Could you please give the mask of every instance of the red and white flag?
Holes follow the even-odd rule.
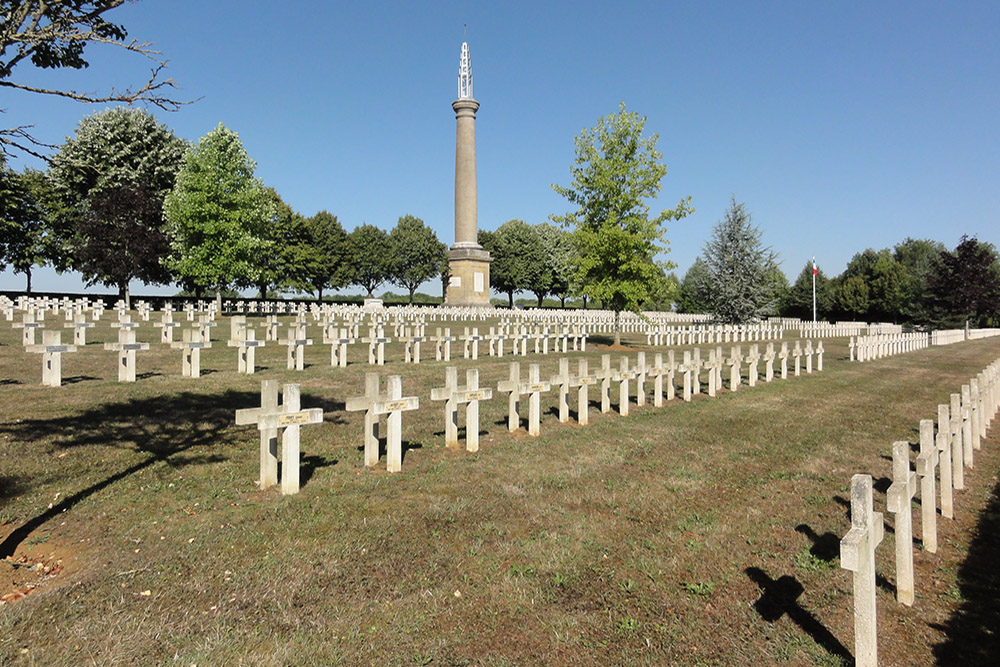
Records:
[[[816,276],[818,272],[816,264],[814,259],[813,258],[812,268],[812,272],[814,276]]]

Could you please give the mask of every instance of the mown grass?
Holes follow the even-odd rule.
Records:
[[[479,454],[444,448],[443,404],[429,401],[430,388],[444,384],[444,366],[425,350],[421,366],[402,364],[402,346],[391,344],[381,375],[402,374],[404,395],[419,395],[422,409],[403,415],[405,452],[402,474],[362,467],[360,415],[342,410],[347,397],[363,394],[364,349],[352,346],[348,368],[334,369],[314,327],[305,372],[286,371],[284,349],[272,343],[259,352],[256,376],[236,375],[236,352],[217,340],[201,362],[207,374],[196,380],[180,378],[180,352],[159,346],[139,355],[139,383],[117,384],[114,356],[95,343],[63,360],[66,387],[40,387],[40,358],[21,351],[17,332],[0,326],[0,444],[0,547],[14,557],[61,558],[66,568],[29,595],[0,609],[0,663],[21,664],[692,664],[844,664],[853,648],[849,573],[839,569],[837,543],[850,524],[846,514],[850,476],[869,471],[879,482],[881,506],[893,440],[916,439],[918,422],[1000,353],[1000,344],[990,339],[912,353],[867,364],[847,363],[845,341],[828,341],[825,372],[655,408],[633,406],[627,419],[592,409],[590,427],[557,423],[554,394],[544,397],[541,436],[506,432],[505,398],[483,403]],[[879,650],[893,664],[929,664],[933,646],[949,639],[939,624],[960,608],[958,573],[975,523],[971,509],[987,505],[997,467],[994,438],[985,441],[967,490],[957,496],[958,521],[943,523],[939,555],[917,554],[917,605],[901,610],[892,599],[892,520],[879,553],[880,622],[888,631]],[[257,431],[234,425],[235,409],[257,405],[261,378],[301,383],[303,407],[324,407],[325,422],[302,430],[303,488],[295,497],[257,491]],[[479,360],[482,386],[492,386],[507,376],[507,358]],[[521,363],[541,363],[543,378],[556,373],[558,355],[531,355]],[[115,339],[107,317],[89,337],[93,342]],[[146,323],[138,339],[157,340],[158,331]],[[228,337],[228,322],[222,321],[214,338]],[[596,367],[602,348],[585,353]],[[474,362],[456,359],[459,373]]]

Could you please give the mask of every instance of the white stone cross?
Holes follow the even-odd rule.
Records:
[[[171,349],[182,349],[182,376],[196,378],[200,377],[200,358],[201,350],[212,347],[211,342],[203,339],[205,330],[197,326],[192,329],[182,330],[182,341],[171,342]]]
[[[236,338],[229,340],[227,346],[238,348],[238,373],[250,374],[254,374],[255,370],[255,350],[259,347],[264,347],[266,342],[256,339],[256,335],[254,329],[243,326],[236,331]]]
[[[637,353],[637,359],[634,371],[636,383],[636,400],[637,406],[644,406],[646,401],[646,389],[645,385],[647,377],[648,370],[645,353],[641,351]]]
[[[741,382],[741,372],[740,368],[742,361],[742,355],[740,346],[732,346],[730,356],[726,359],[725,363],[730,366],[730,380],[729,387],[730,391],[737,391]]]
[[[953,454],[951,446],[950,427],[950,414],[949,405],[939,403],[936,442],[936,448],[938,452],[939,473],[941,486],[940,495],[940,501],[942,516],[949,519],[953,519],[953,490],[954,476],[952,471],[953,459]]]
[[[689,403],[692,399],[692,373],[694,370],[694,365],[692,361],[690,350],[685,350],[683,354],[683,362],[677,369],[683,373],[683,400]]]
[[[136,333],[132,327],[121,327],[118,333],[118,341],[114,343],[104,343],[104,349],[118,351],[118,382],[136,382],[136,351],[149,350],[149,343],[136,341]]]
[[[822,339],[817,344],[816,351],[815,351],[817,359],[816,365],[816,369],[819,373],[823,371],[823,365],[824,349]]]
[[[763,356],[765,363],[765,382],[769,382],[773,381],[774,373],[774,364],[775,354],[774,345],[772,342],[768,342]]]
[[[715,398],[721,385],[718,379],[723,363],[721,349],[709,349],[709,358],[706,367],[708,370],[708,395]]]
[[[780,350],[778,354],[778,358],[780,362],[780,371],[781,379],[783,380],[787,379],[788,373],[788,357],[789,355],[787,343],[783,341]]]
[[[160,342],[168,345],[173,342],[173,328],[180,326],[180,323],[173,320],[172,315],[173,310],[164,310],[161,315],[161,321],[153,325],[161,329]]]
[[[323,343],[331,345],[331,366],[338,367],[347,367],[347,353],[348,345],[354,343],[355,339],[349,336],[346,328],[335,329],[333,326],[329,326],[324,329]]]
[[[811,340],[807,340],[804,350],[804,353],[806,361],[806,373],[810,375],[813,371],[813,349]]]
[[[474,360],[478,360],[479,341],[485,338],[479,334],[478,328],[473,328],[471,334],[466,326],[463,336],[459,338],[464,342],[464,346],[463,350],[464,358]]]
[[[617,371],[611,368],[610,354],[603,354],[601,358],[601,368],[595,374],[596,379],[600,380],[601,412],[606,413],[610,411],[610,390],[611,382],[617,379]]]
[[[22,322],[13,324],[13,328],[17,329],[19,328],[23,330],[22,335],[22,346],[35,345],[35,330],[41,328],[42,324],[36,320],[35,315],[31,312],[27,312],[22,315]]]
[[[385,361],[385,345],[391,342],[390,338],[384,337],[383,328],[381,324],[374,327],[369,327],[369,336],[362,338],[361,341],[369,344],[369,365],[384,365]]]
[[[540,372],[538,364],[530,364],[528,383],[520,383],[520,373],[519,362],[511,362],[509,380],[498,383],[498,392],[510,393],[509,404],[508,429],[513,432],[519,427],[519,416],[517,410],[520,395],[529,395],[529,418],[528,433],[533,436],[538,436],[540,429],[540,393],[551,390],[551,385],[547,382],[540,381]]]
[[[442,333],[440,326],[437,330],[437,335],[430,338],[435,344],[436,361],[450,361],[451,351],[451,343],[456,339],[452,337],[450,328],[445,328]]]
[[[898,441],[893,444],[892,452],[893,460],[893,481],[886,493],[887,510],[896,515],[894,527],[895,533],[896,579],[897,601],[908,606],[912,606],[914,597],[912,535],[912,500],[917,491],[917,482],[916,475],[909,467],[909,443],[905,441]]]
[[[663,377],[667,374],[667,370],[663,363],[662,354],[656,352],[652,366],[647,371],[648,376],[653,378],[653,401],[654,407],[661,407],[663,403]]]
[[[287,370],[304,370],[304,348],[313,344],[313,340],[308,338],[306,332],[306,323],[297,321],[290,324],[288,328],[287,338],[277,341],[278,343],[287,347]]]
[[[622,356],[620,362],[619,370],[615,379],[619,382],[619,412],[621,416],[628,416],[629,412],[629,381],[635,379],[636,375],[635,371],[629,369],[629,358],[626,356]]]
[[[916,459],[916,472],[920,479],[922,542],[924,550],[934,554],[937,550],[936,505],[936,485],[935,474],[938,462],[938,452],[934,440],[934,421],[929,419],[922,419],[920,423],[920,447],[919,454]]]
[[[285,495],[298,493],[300,486],[300,425],[322,423],[323,411],[319,408],[301,410],[300,384],[285,384],[282,389],[283,404],[278,406],[278,380],[264,380],[261,385],[261,407],[236,410],[236,425],[257,425],[260,435],[260,469],[259,488],[263,490],[278,483],[277,450],[278,429],[282,429],[282,460],[281,493]]]
[[[870,475],[856,474],[852,477],[851,496],[851,529],[842,539],[840,545],[841,567],[853,572],[855,644],[854,656],[858,667],[877,667],[876,577],[875,562],[875,550],[884,537],[884,526],[882,514],[873,511],[872,488],[872,479]]]
[[[971,469],[974,467],[973,462],[974,453],[973,430],[972,426],[971,395],[970,385],[966,384],[961,386],[961,392],[960,396],[961,402],[961,415],[962,441],[964,450],[966,465]]]
[[[381,415],[387,415],[387,472],[394,473],[400,471],[402,459],[401,412],[419,409],[419,400],[417,396],[402,397],[401,377],[397,375],[388,377],[386,395],[378,395],[378,375],[370,372],[366,377],[366,395],[362,397],[348,398],[346,405],[347,411],[366,411],[365,450],[366,466],[377,464],[378,452],[378,442],[374,432],[374,426]],[[375,437],[374,447],[371,446],[371,437]],[[370,392],[373,385],[375,392]],[[374,382],[370,379],[374,375]]]
[[[460,387],[457,380],[457,368],[449,366],[446,370],[445,388],[431,388],[431,400],[436,401],[445,400],[445,438],[447,447],[458,447],[458,404],[466,404],[466,449],[470,452],[477,452],[479,448],[479,401],[492,399],[492,388],[479,388],[479,373],[477,369],[466,369],[466,386]]]
[[[964,490],[964,466],[971,464],[964,449],[963,442],[961,403],[961,395],[953,392],[950,396],[950,421],[949,425],[952,456],[953,490]]]
[[[61,354],[76,352],[78,348],[74,345],[61,345],[61,331],[42,330],[42,345],[29,345],[25,347],[27,352],[42,354],[42,386],[61,387]]]
[[[794,376],[799,377],[801,373],[801,362],[802,350],[800,345],[800,341],[796,340],[792,353],[794,360]]]
[[[421,344],[425,337],[420,333],[419,329],[412,331],[408,328],[404,327],[404,363],[420,363],[420,356]]]
[[[86,315],[81,312],[73,314],[71,322],[64,325],[65,328],[73,329],[73,341],[74,345],[82,346],[86,346],[86,332],[88,328],[94,328],[94,324],[86,320]]]
[[[754,344],[749,347],[749,351],[745,359],[748,366],[748,387],[755,387],[758,379],[758,365],[760,358],[757,344]]]

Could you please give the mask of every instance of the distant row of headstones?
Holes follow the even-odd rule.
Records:
[[[886,510],[894,514],[896,589],[897,602],[911,606],[914,600],[913,539],[911,507],[919,485],[921,510],[922,546],[929,553],[937,552],[937,503],[939,497],[942,516],[948,520],[954,517],[954,491],[965,489],[964,470],[974,466],[974,456],[1000,405],[1000,358],[950,396],[950,403],[938,406],[936,434],[934,420],[920,420],[919,452],[913,469],[910,463],[910,444],[902,440],[892,445],[892,483],[886,494]],[[853,572],[855,639],[855,660],[860,667],[877,666],[876,581],[875,550],[884,537],[883,514],[873,510],[872,477],[866,473],[852,476],[851,497],[851,528],[841,541],[841,567]]]
[[[810,340],[803,347],[797,341],[791,351],[786,341],[777,349],[769,342],[762,354],[754,343],[745,354],[741,346],[733,346],[726,357],[721,347],[712,348],[704,358],[700,348],[685,351],[679,361],[673,351],[655,354],[650,364],[642,351],[633,359],[624,354],[615,368],[610,354],[602,355],[600,368],[590,371],[587,359],[579,359],[574,373],[567,358],[559,359],[559,373],[543,380],[538,364],[530,364],[525,378],[519,361],[510,363],[508,379],[497,383],[496,393],[508,396],[508,431],[520,430],[522,405],[527,402],[528,434],[537,437],[540,432],[542,394],[557,392],[559,422],[569,422],[570,393],[576,390],[577,423],[587,426],[590,407],[589,388],[593,385],[599,392],[601,413],[610,412],[612,385],[617,382],[619,415],[628,416],[630,402],[642,407],[650,397],[655,408],[680,395],[686,403],[702,391],[704,372],[708,396],[715,397],[724,387],[724,369],[728,369],[728,389],[736,392],[743,383],[752,388],[761,380],[761,366],[763,362],[763,382],[789,378],[789,357],[792,361],[794,377],[801,375],[804,363],[806,373],[823,370],[823,342],[814,349]],[[260,432],[261,489],[277,484],[278,436],[282,431],[282,494],[298,493],[299,426],[322,422],[322,412],[300,409],[298,384],[286,384],[283,390],[284,399],[279,406],[277,381],[262,382],[260,407],[238,410],[235,423],[242,425],[256,424]],[[402,413],[420,408],[419,396],[403,396],[401,375],[390,376],[383,391],[378,373],[367,373],[364,395],[347,399],[346,410],[364,412],[364,465],[370,468],[379,463],[379,423],[384,415],[386,423],[387,471],[400,472],[402,463]],[[445,445],[450,448],[458,447],[459,406],[465,405],[466,451],[475,452],[479,449],[479,402],[493,399],[493,389],[479,386],[479,369],[467,369],[464,385],[459,385],[457,367],[446,367],[444,387],[431,389],[431,401],[444,401]]]

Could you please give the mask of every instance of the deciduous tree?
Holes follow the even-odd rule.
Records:
[[[545,246],[536,229],[523,221],[515,219],[504,223],[494,232],[481,233],[479,237],[480,244],[491,253],[492,261],[490,269],[491,284],[499,293],[507,293],[510,307],[513,307],[513,296],[515,292],[544,289],[546,294],[551,281],[551,275],[547,269]]]
[[[396,225],[388,235],[390,255],[390,281],[408,291],[409,303],[413,304],[413,296],[419,286],[440,274],[442,261],[446,247],[437,237],[435,232],[420,219],[411,215],[404,215],[399,218]]]
[[[46,179],[43,173],[29,171],[19,173],[7,168],[4,157],[0,153],[0,270],[5,270],[8,265],[17,273],[25,274],[27,293],[31,293],[32,268],[45,264],[44,239],[46,224],[43,206],[38,202],[35,184]]]
[[[387,233],[381,229],[369,224],[362,224],[354,229],[349,235],[349,263],[352,268],[350,284],[359,286],[365,289],[369,298],[373,296],[375,290],[389,278],[391,270],[390,263],[389,238]]]
[[[324,210],[306,219],[305,223],[310,242],[318,253],[318,262],[309,268],[309,284],[317,293],[317,299],[322,302],[324,289],[338,289],[348,285],[350,278],[350,266],[348,262],[348,236],[336,216]]]
[[[981,242],[976,238],[963,235],[954,251],[941,253],[930,277],[930,287],[938,306],[940,324],[947,326],[961,326],[968,322],[973,326],[994,327],[1000,325],[1000,256],[992,244]]]
[[[274,202],[268,197],[262,184],[254,175],[255,164],[242,145],[237,134],[220,124],[187,152],[173,190],[167,195],[164,205],[171,245],[168,266],[181,281],[197,293],[216,288],[218,301],[224,289],[235,284],[257,284],[262,270],[260,259],[273,251],[266,227],[276,214]]]
[[[595,127],[583,131],[575,140],[576,157],[571,172],[573,179],[568,187],[552,185],[575,209],[563,216],[553,216],[552,220],[574,228],[575,245],[579,254],[577,275],[583,293],[602,302],[616,313],[615,344],[620,343],[620,311],[637,311],[647,298],[660,270],[654,262],[657,255],[668,250],[663,223],[681,218],[691,212],[689,196],[672,209],[666,209],[651,218],[648,200],[655,198],[661,189],[661,181],[667,170],[656,147],[658,136],[642,137],[646,119],[633,112],[627,112],[623,102],[617,113],[603,117]]]

